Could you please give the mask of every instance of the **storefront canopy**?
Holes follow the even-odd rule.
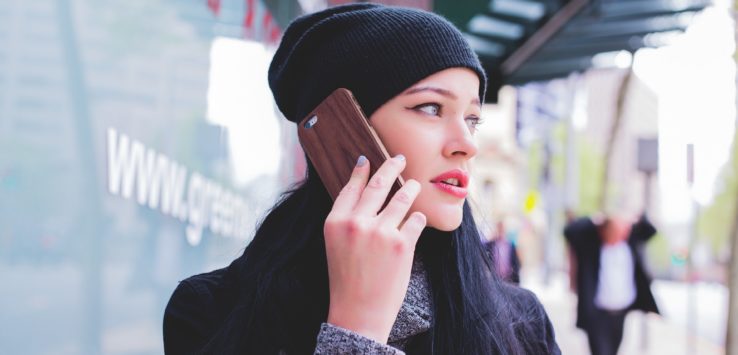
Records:
[[[487,96],[487,102],[496,102],[498,89],[504,84],[519,84],[568,76],[572,72],[583,71],[595,66],[607,66],[608,56],[602,53],[624,51],[633,52],[642,47],[656,47],[666,44],[672,36],[685,30],[695,14],[711,4],[711,0],[575,0],[565,1],[543,0],[474,0],[462,2],[451,0],[435,0],[434,10],[448,18],[464,31],[492,80]]]

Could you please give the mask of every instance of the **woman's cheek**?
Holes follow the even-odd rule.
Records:
[[[435,200],[432,191],[422,190],[416,199],[410,211],[413,212],[417,211],[426,215],[427,222],[427,226],[435,228],[442,231],[451,231],[456,229],[460,225],[463,214],[463,210],[462,205],[454,205]]]

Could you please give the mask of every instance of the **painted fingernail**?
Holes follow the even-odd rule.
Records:
[[[405,160],[405,156],[401,154],[399,154],[395,156],[395,160],[396,159],[400,161],[404,161]]]
[[[366,164],[367,160],[367,158],[363,155],[362,155],[358,158],[357,162],[357,166],[360,167],[364,166]]]

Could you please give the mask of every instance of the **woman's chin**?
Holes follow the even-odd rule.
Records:
[[[440,231],[449,232],[456,230],[460,226],[461,222],[461,215],[457,218],[449,218],[449,216],[444,216],[441,218],[437,218],[429,219],[427,225],[429,227],[431,227]]]

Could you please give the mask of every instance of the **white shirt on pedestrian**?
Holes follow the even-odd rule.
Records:
[[[611,311],[617,311],[622,310],[630,306],[634,301],[636,297],[636,289],[634,277],[634,260],[630,249],[626,241],[622,241],[612,245],[604,244],[600,250],[600,263],[599,276],[597,290],[594,302],[598,308]]]

